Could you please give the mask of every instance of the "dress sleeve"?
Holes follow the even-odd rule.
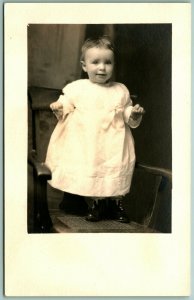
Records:
[[[63,88],[63,95],[60,96],[58,100],[58,102],[60,102],[63,106],[63,119],[71,112],[73,112],[75,108],[73,98],[73,94],[71,92],[71,84],[69,84]]]
[[[124,117],[124,122],[128,124],[131,128],[135,128],[139,126],[141,122],[142,118],[142,116],[141,116],[136,120],[135,120],[131,118],[131,114],[133,107],[133,103],[130,97],[130,94],[128,90],[127,89],[126,97],[127,101],[125,106],[124,109],[123,115]]]

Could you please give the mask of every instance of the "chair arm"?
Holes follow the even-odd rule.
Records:
[[[41,162],[38,161],[36,153],[33,149],[32,151],[28,156],[28,161],[29,163],[33,168],[36,173],[36,176],[40,178],[40,177],[45,179],[46,180],[50,180],[51,178],[51,172],[47,166],[46,167],[45,163]]]
[[[164,177],[168,179],[171,184],[172,182],[172,172],[171,170],[157,167],[150,166],[145,164],[142,164],[137,162],[135,167],[138,169],[144,170],[145,171],[154,175],[156,175]]]
[[[153,203],[149,208],[145,217],[143,221],[144,226],[148,227],[153,228],[159,232],[170,233],[172,229],[171,221],[172,201],[171,197],[172,181],[172,171],[168,169],[150,166],[145,164],[142,164],[137,162],[135,166],[137,170],[141,170],[146,173],[146,172],[156,177],[156,181],[154,190],[153,199]]]

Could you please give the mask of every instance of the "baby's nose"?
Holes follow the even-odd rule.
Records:
[[[101,63],[100,65],[99,63],[99,68],[100,70],[104,70],[105,68],[105,64]]]

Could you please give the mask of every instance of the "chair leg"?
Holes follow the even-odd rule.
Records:
[[[49,213],[47,199],[47,181],[41,179],[37,177],[35,177],[35,183],[34,202],[34,232],[39,233],[49,233],[51,230],[53,224]]]

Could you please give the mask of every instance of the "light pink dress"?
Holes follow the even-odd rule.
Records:
[[[131,127],[135,128],[141,123],[141,117],[136,121],[130,119],[132,104],[128,90],[122,83],[112,82],[104,85],[93,83],[87,79],[80,79],[65,86],[63,90],[64,95],[60,96],[59,100],[63,105],[63,120],[58,122],[52,134],[49,144],[47,153],[46,162],[52,173],[52,180],[48,182],[53,187],[67,192],[84,196],[99,197],[108,197],[112,196],[123,195],[129,192],[135,163],[135,157],[134,142],[130,128]]]

